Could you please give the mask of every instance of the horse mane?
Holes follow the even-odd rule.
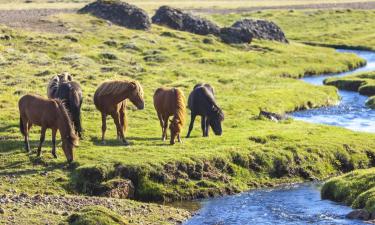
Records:
[[[75,133],[74,125],[70,118],[68,110],[67,110],[63,101],[59,99],[54,99],[54,100],[57,104],[62,117],[65,122],[64,124],[66,129],[68,133],[68,135],[67,137],[70,142],[74,144],[75,143],[78,141],[78,138]],[[64,138],[63,135],[62,138]]]
[[[54,76],[53,76],[50,80],[47,87],[47,94],[48,98],[57,98],[56,94],[59,89],[60,84],[65,83],[63,82],[68,82],[73,80],[73,78],[69,73],[65,72],[62,73]]]
[[[106,81],[101,84],[96,91],[95,95],[98,96],[102,96],[111,94],[112,95],[117,95],[135,85],[139,94],[141,94],[143,97],[143,90],[139,82],[135,81],[125,81],[116,80],[112,81]]]
[[[175,98],[176,96],[176,107],[174,115],[173,121],[179,121],[178,123],[180,127],[181,128],[185,122],[186,117],[185,119],[186,108],[185,99],[184,95],[182,91],[176,88],[174,88]]]
[[[218,115],[219,120],[222,121],[224,120],[224,114],[222,110],[217,104],[214,97],[213,93],[212,93],[208,90],[206,85],[203,86],[204,94],[206,95],[207,99],[213,106],[212,112],[216,114],[217,117]],[[212,90],[214,89],[210,86],[212,89]]]

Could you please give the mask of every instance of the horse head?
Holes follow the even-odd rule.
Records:
[[[130,88],[131,92],[129,98],[130,101],[139,109],[144,109],[145,105],[144,100],[144,95],[142,86],[136,81],[132,81],[134,82],[130,82]]]
[[[222,135],[222,128],[221,123],[224,119],[224,114],[222,110],[216,105],[213,105],[212,108],[212,110],[209,116],[209,124],[213,130],[216,136],[217,135]]]

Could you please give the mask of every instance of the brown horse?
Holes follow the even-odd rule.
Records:
[[[167,138],[167,133],[168,121],[169,117],[173,115],[170,126],[171,134],[170,144],[175,144],[175,139],[177,136],[178,142],[181,142],[180,133],[183,126],[185,122],[185,115],[186,111],[185,98],[182,91],[178,89],[174,88],[170,89],[164,88],[159,88],[155,91],[154,98],[154,106],[157,112],[158,117],[162,128],[162,139],[164,142]]]
[[[124,135],[124,131],[126,127],[126,99],[128,99],[139,109],[144,109],[144,105],[143,90],[139,82],[135,81],[108,81],[101,84],[97,89],[94,96],[94,103],[97,109],[101,112],[102,118],[102,140],[103,144],[105,143],[106,121],[107,115],[111,115],[113,119],[116,126],[118,139],[121,139],[125,145],[129,145]]]
[[[62,141],[62,147],[68,162],[73,162],[73,149],[78,143],[78,138],[75,134],[74,127],[66,109],[62,101],[55,99],[46,99],[42,97],[34,95],[24,95],[19,101],[20,123],[20,130],[25,139],[25,145],[26,151],[30,152],[29,137],[29,131],[33,124],[41,126],[41,135],[37,155],[40,157],[42,145],[45,139],[45,133],[47,128],[52,129],[52,155],[57,159],[56,150],[56,134],[58,129],[60,133]]]

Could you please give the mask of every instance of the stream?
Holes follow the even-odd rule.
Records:
[[[344,217],[353,209],[349,207],[326,200],[321,200],[320,195],[320,191],[321,183],[303,183],[305,184],[289,185],[278,188],[254,190],[234,195],[208,199],[188,203],[183,205],[191,208],[198,207],[199,210],[195,216],[185,222],[185,225],[195,225],[228,224],[232,225],[257,224],[283,224],[287,225],[318,224],[322,225],[335,224],[352,224],[357,225],[366,223],[356,220],[349,220]],[[295,112],[290,114],[296,119],[314,123],[326,124],[336,126],[344,127],[351,130],[369,132],[375,132],[375,125],[373,125],[375,115],[375,111],[365,107],[366,97],[355,92],[338,90],[341,100],[338,105]],[[315,85],[323,85],[324,78],[344,76],[361,71],[375,70],[375,52],[337,49],[340,52],[345,52],[354,53],[367,60],[366,66],[357,69],[349,72],[303,78],[304,81]]]

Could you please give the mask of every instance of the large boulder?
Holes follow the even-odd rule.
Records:
[[[251,33],[247,30],[242,28],[234,27],[224,27],[226,28],[221,28],[220,33],[220,38],[221,38],[223,42],[230,44],[250,43],[251,42],[253,37]]]
[[[274,23],[270,21],[262,20],[244,19],[234,23],[232,26],[233,27],[241,28],[246,30],[251,34],[253,38],[258,39],[262,39],[276,41],[286,43],[288,43],[288,41],[285,36],[285,35],[279,26],[278,26]]]
[[[220,33],[220,29],[217,25],[210,21],[206,19],[198,17],[188,13],[182,12],[181,10],[169,7],[170,6],[161,6],[156,12],[152,18],[152,22],[159,25],[167,26],[173,29],[190,32],[196,34],[205,35],[212,34],[217,35]]]
[[[119,0],[98,0],[94,2],[87,5],[78,11],[80,13],[89,13],[97,17],[107,20],[117,25],[133,29],[147,30],[151,27],[151,23],[148,14],[143,10],[133,5],[123,2]]]
[[[371,214],[366,210],[362,209],[358,209],[356,210],[355,210],[351,212],[347,215],[347,218],[351,219],[366,220],[370,219]]]

